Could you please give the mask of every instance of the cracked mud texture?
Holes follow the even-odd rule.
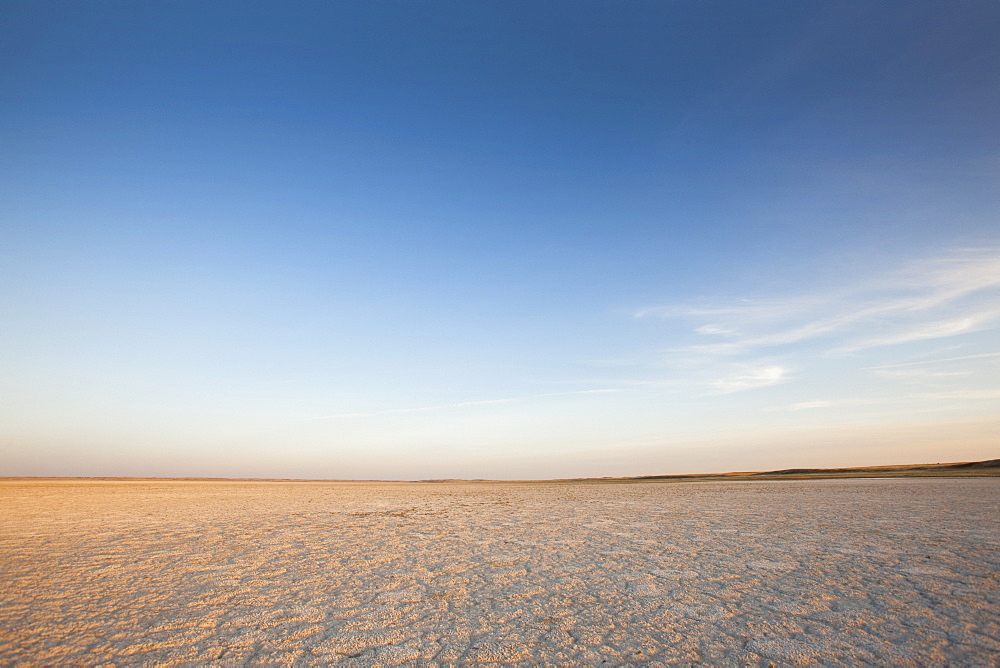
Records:
[[[349,483],[164,481],[0,481],[0,663],[24,665],[102,664],[133,665],[332,664],[359,665],[504,663],[537,664],[914,665],[999,665],[1000,646],[1000,479],[863,479],[770,482],[624,483]]]

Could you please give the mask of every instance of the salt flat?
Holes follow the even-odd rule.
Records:
[[[395,484],[242,482],[2,481],[0,493],[0,663],[29,665],[274,663],[367,665],[476,663],[625,664],[656,663],[770,664],[993,665],[1000,663],[1000,478],[664,483],[445,483]]]

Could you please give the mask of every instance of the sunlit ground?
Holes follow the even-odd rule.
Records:
[[[816,662],[889,665],[994,665],[1000,643],[1000,478],[663,483],[470,483],[420,484],[12,481],[0,482],[0,664],[228,664],[244,662],[370,665],[494,662],[533,664],[688,662],[807,665]]]

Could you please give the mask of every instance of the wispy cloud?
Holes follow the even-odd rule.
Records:
[[[906,367],[932,365],[977,359],[992,358],[1000,357],[1000,352],[992,352],[990,353],[985,353],[944,358],[925,360],[868,367],[865,369],[872,370],[879,370],[890,369]]]
[[[933,379],[958,378],[968,377],[974,374],[971,370],[957,371],[950,371],[932,370],[916,368],[899,368],[895,369],[881,369],[871,372],[881,377],[919,381]]]
[[[940,339],[997,328],[1000,324],[1000,249],[989,248],[954,252],[947,256],[914,262],[895,272],[847,287],[818,294],[766,300],[743,299],[729,305],[685,308],[673,306],[643,308],[635,313],[635,317],[679,318],[704,321],[694,327],[694,332],[705,337],[726,336],[726,342],[689,345],[686,350],[692,354],[722,356],[743,354],[754,350],[773,349],[812,340],[828,340],[828,352],[840,354],[931,339]]]
[[[1000,399],[1000,389],[984,389],[980,390],[968,390],[928,393],[914,395],[922,399],[947,400],[961,400],[965,401],[972,400],[993,400]]]
[[[654,306],[636,310],[633,317],[670,320],[667,344],[657,352],[658,361],[646,365],[672,379],[685,381],[690,392],[725,395],[794,382],[805,392],[822,392],[837,401],[801,401],[784,406],[790,411],[854,406],[877,387],[881,397],[888,396],[884,382],[904,383],[907,394],[917,388],[929,392],[980,389],[985,381],[983,365],[1000,354],[967,347],[981,345],[983,340],[961,337],[1000,328],[1000,247],[957,250],[909,262],[894,270],[855,276],[841,284],[790,295],[750,295],[724,302]],[[844,358],[899,360],[899,364],[854,369]],[[919,342],[941,341],[935,354]],[[939,355],[939,359],[914,360],[914,354]],[[675,324],[686,323],[688,328],[681,330]]]
[[[946,338],[963,334],[991,329],[1000,322],[1000,306],[957,318],[926,323],[892,334],[859,339],[849,344],[832,350],[837,353],[849,353],[875,347],[896,345],[926,340]]]
[[[734,336],[739,333],[733,329],[712,324],[708,324],[697,328],[696,332],[700,334],[730,336]]]
[[[789,381],[789,369],[775,365],[755,367],[742,365],[738,372],[710,383],[717,394],[727,394],[765,387]]]
[[[607,394],[624,392],[624,388],[608,388],[549,393],[515,397],[459,402],[426,406],[400,408],[381,411],[340,413],[316,417],[312,419],[319,420],[361,418],[428,412],[471,407],[504,404],[561,396]]]
[[[796,411],[814,409],[829,408],[837,405],[836,402],[828,401],[819,400],[815,401],[798,402],[788,405],[787,410]]]

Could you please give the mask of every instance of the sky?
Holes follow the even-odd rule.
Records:
[[[141,2],[0,1],[0,475],[265,477],[367,479],[594,477],[979,460],[1000,457],[1000,4],[994,2],[593,2],[589,1]]]

